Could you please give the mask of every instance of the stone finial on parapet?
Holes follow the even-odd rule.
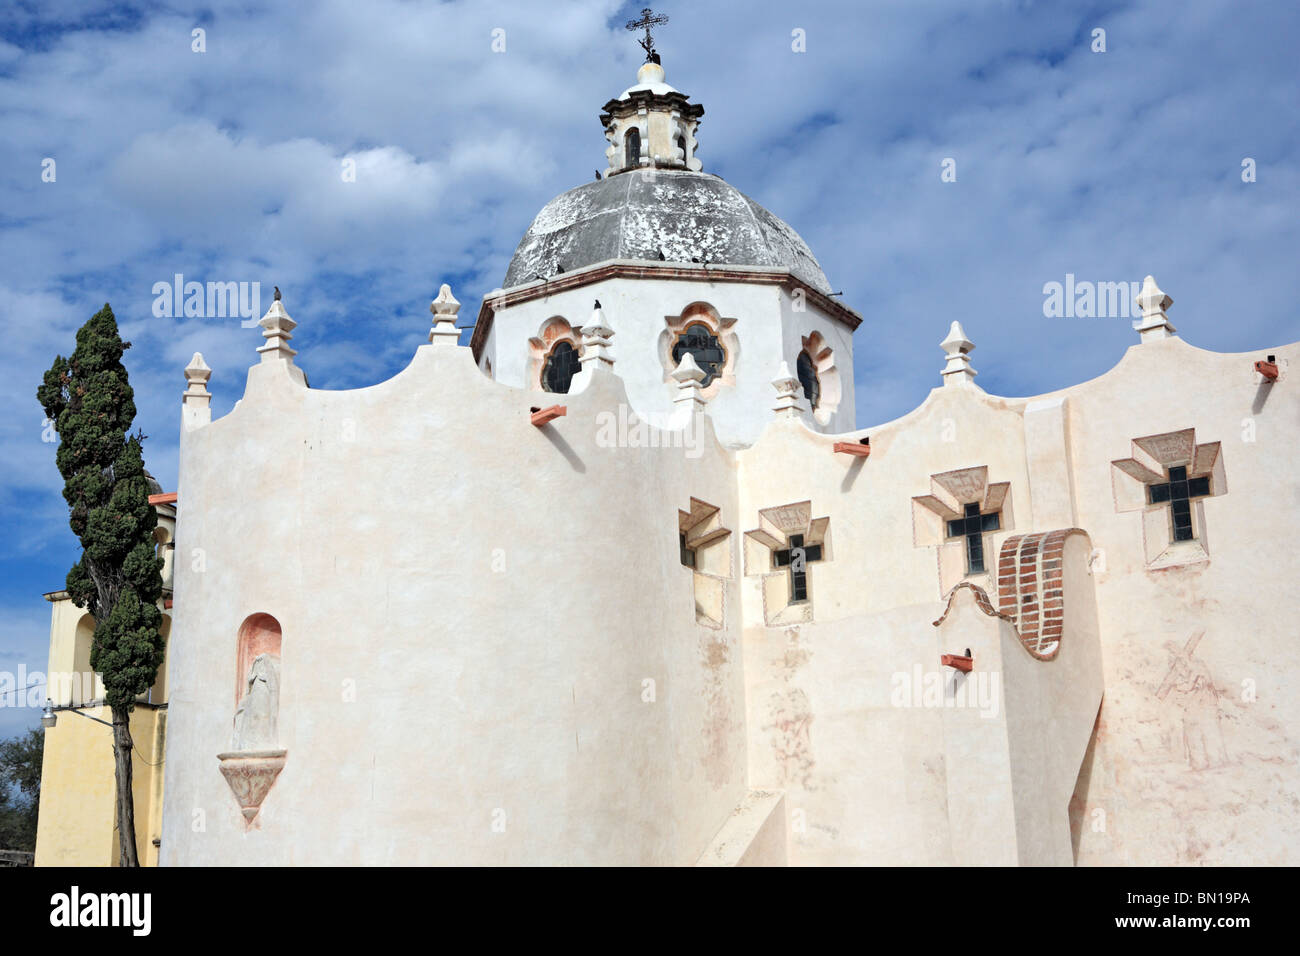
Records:
[[[611,351],[611,341],[615,333],[606,321],[599,301],[597,299],[590,321],[581,328],[581,367],[584,372],[599,366],[611,371],[614,361]]]
[[[211,419],[210,402],[211,396],[207,389],[207,382],[211,375],[211,370],[205,363],[201,353],[195,352],[191,361],[184,369],[187,387],[183,394],[183,422],[187,428],[209,423]]]
[[[1142,342],[1171,337],[1176,331],[1167,314],[1167,310],[1172,304],[1173,300],[1158,287],[1152,275],[1147,275],[1141,290],[1135,300],[1141,312],[1141,318],[1133,322],[1133,328],[1139,332]]]
[[[801,386],[799,380],[791,373],[787,362],[782,361],[777,375],[771,383],[778,393],[777,399],[773,409],[778,419],[797,419],[801,417],[805,409],[799,398],[799,393]]]
[[[276,360],[283,360],[291,364],[296,351],[289,346],[288,342],[297,324],[286,312],[280,299],[277,295],[264,317],[260,320],[259,325],[264,329],[263,335],[267,342],[256,350],[261,354],[261,362],[266,363]]]
[[[948,336],[939,344],[948,359],[942,372],[943,384],[947,386],[974,384],[974,378],[978,374],[971,365],[969,354],[976,347],[967,337],[959,322],[954,320],[951,324]]]
[[[430,311],[434,317],[433,325],[429,334],[429,342],[433,344],[454,346],[458,344],[460,332],[456,325],[456,319],[461,303],[454,298],[449,285],[445,283],[440,286],[438,297],[431,302]]]
[[[702,385],[705,375],[690,352],[686,352],[671,376],[678,383],[678,392],[674,399],[674,403],[677,408],[686,408],[693,412],[702,411],[706,404],[702,394]]]

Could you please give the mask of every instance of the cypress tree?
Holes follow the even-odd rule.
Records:
[[[143,433],[128,434],[137,410],[122,357],[131,344],[123,341],[108,303],[78,330],[71,358],[56,357],[36,395],[61,440],[55,460],[65,483],[63,493],[70,509],[70,527],[81,543],[82,556],[66,575],[66,590],[73,603],[88,610],[95,622],[90,665],[101,676],[112,719],[121,866],[138,866],[133,810],[131,717],[136,697],[153,685],[164,654],[161,626],[162,560],[155,553],[156,512],[148,501],[149,489],[143,461]]]

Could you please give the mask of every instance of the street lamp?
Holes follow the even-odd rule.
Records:
[[[65,705],[53,706],[51,699],[47,697],[46,703],[42,713],[41,722],[44,728],[51,728],[56,726],[57,720],[56,711],[69,711],[85,718],[112,728],[112,722],[102,720],[81,712],[75,705]]]

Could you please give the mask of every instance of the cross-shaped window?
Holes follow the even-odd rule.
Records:
[[[1170,503],[1174,542],[1194,540],[1190,503],[1192,499],[1210,495],[1210,480],[1208,475],[1189,479],[1186,466],[1173,466],[1168,469],[1169,482],[1148,485],[1148,499],[1151,504]]]
[[[822,557],[822,545],[804,545],[804,535],[790,535],[788,539],[789,547],[772,551],[773,566],[777,568],[786,567],[790,568],[790,586],[791,602],[802,602],[808,600],[806,564],[810,562],[820,561]]]
[[[983,541],[983,533],[1000,530],[1000,513],[996,512],[981,514],[979,503],[966,503],[964,507],[964,515],[960,518],[947,520],[947,532],[949,538],[966,537],[967,574],[983,573],[985,569]]]

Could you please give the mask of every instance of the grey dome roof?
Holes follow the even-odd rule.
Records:
[[[630,172],[590,182],[557,196],[540,211],[520,243],[508,267],[503,287],[510,288],[534,281],[538,275],[549,277],[610,259],[682,262],[698,260],[711,264],[756,266],[786,269],[819,291],[830,292],[830,285],[808,246],[789,225],[718,177],[707,173],[658,169],[653,174]]]

